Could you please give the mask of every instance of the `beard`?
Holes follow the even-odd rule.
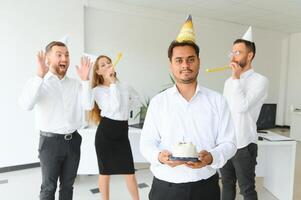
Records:
[[[238,62],[238,64],[242,67],[240,68],[244,68],[246,65],[247,64],[246,61],[240,61],[242,62]]]
[[[189,79],[184,79],[186,80],[182,79],[178,82],[185,84],[189,84],[195,82],[196,78],[193,78]]]
[[[194,74],[196,75],[186,77],[184,78],[177,78],[177,80],[179,83],[188,84],[195,82],[197,79],[198,73]],[[193,72],[191,71],[193,70],[188,69],[186,70],[185,71]],[[183,71],[180,71],[180,74],[183,73],[184,69]]]
[[[65,70],[58,69],[56,70],[58,75],[62,76],[66,76],[65,75],[67,71],[67,69]]]
[[[233,61],[236,63],[242,68],[244,68],[247,64],[247,57],[246,57],[240,61]]]
[[[51,66],[50,70],[53,71],[51,72],[61,77],[64,77],[66,75],[68,68],[67,64],[65,67],[55,66]]]

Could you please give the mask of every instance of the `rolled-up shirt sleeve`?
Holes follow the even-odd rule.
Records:
[[[209,151],[213,157],[213,161],[210,166],[213,168],[217,169],[223,167],[227,161],[228,160],[233,157],[237,150],[236,143],[235,130],[230,111],[227,103],[223,96],[222,98],[221,96],[221,100],[219,108],[220,116],[219,120],[218,131],[216,141],[216,147],[212,149]]]

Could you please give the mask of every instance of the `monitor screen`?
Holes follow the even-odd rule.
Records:
[[[261,109],[259,117],[256,124],[257,124],[257,130],[260,130],[273,128],[277,125],[275,124],[276,118],[276,112],[277,104],[263,104],[262,108]]]

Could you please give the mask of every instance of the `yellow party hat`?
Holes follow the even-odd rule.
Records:
[[[191,14],[190,16],[189,14],[186,20],[186,21],[182,27],[180,32],[176,39],[176,41],[181,42],[186,41],[190,41],[195,42],[195,36],[192,20]]]

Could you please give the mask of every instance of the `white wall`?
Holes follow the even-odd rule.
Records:
[[[288,63],[287,84],[286,103],[285,112],[285,123],[289,125],[290,125],[290,119],[291,111],[290,107],[301,108],[301,33],[295,33],[297,34],[292,34],[289,39],[289,54]]]
[[[122,51],[124,55],[117,68],[120,79],[129,83],[137,89],[139,93],[147,97],[151,97],[170,83],[169,76],[167,52],[168,45],[177,35],[186,16],[179,14],[120,4],[115,4],[98,0],[87,1],[84,16],[82,0],[46,0],[42,1],[36,0],[18,1],[0,1],[0,15],[1,33],[0,42],[1,68],[2,76],[0,80],[1,96],[0,101],[0,118],[1,124],[0,139],[0,168],[15,165],[37,162],[38,135],[34,130],[34,113],[21,110],[16,104],[24,84],[29,77],[35,74],[36,69],[35,58],[37,51],[43,48],[49,41],[58,39],[66,34],[70,35],[69,49],[71,53],[71,65],[69,69],[70,76],[75,76],[74,67],[83,51],[95,54],[106,54],[114,58],[118,52]],[[287,49],[295,53],[290,57],[290,66],[289,77],[288,85],[293,86],[288,93],[289,99],[287,106],[295,97],[295,92],[298,88],[295,84],[295,80],[300,82],[295,72],[299,71],[300,60],[297,59],[300,52],[298,45],[290,44],[296,41],[301,42],[300,35],[293,36],[288,44],[287,35],[277,32],[265,30],[254,27],[254,38],[256,42],[258,51],[254,62],[255,69],[269,78],[270,82],[270,92],[267,102],[278,103],[286,107],[286,99],[281,95],[286,92],[282,83],[286,83],[285,75],[287,59]],[[246,31],[247,27],[235,24],[200,18],[193,16],[194,25],[197,36],[197,42],[201,49],[201,63],[202,67],[198,80],[204,85],[217,91],[222,92],[224,80],[230,75],[230,71],[210,74],[204,72],[204,68],[222,66],[228,62],[227,56],[234,40],[239,37]],[[279,113],[280,118],[277,122],[283,119],[284,112]]]
[[[110,3],[99,0],[89,0],[85,12],[85,37],[86,51],[98,55],[103,53],[113,57],[120,51],[124,51],[124,56],[117,67],[120,79],[128,82],[142,94],[149,97],[154,95],[163,88],[165,84],[169,83],[167,49],[171,41],[175,39],[186,17],[185,15],[154,10],[146,8],[124,5],[125,4]],[[231,48],[233,41],[244,34],[248,27],[219,21],[200,18],[193,16],[193,20],[197,38],[197,42],[201,49],[201,70],[199,76],[199,82],[204,85],[217,91],[222,92],[225,79],[230,75],[230,71],[209,74],[204,72],[205,68],[222,66],[228,63],[228,59],[227,55]],[[253,35],[257,48],[257,53],[253,65],[256,71],[268,77],[270,83],[269,96],[266,102],[273,103],[280,103],[280,107],[284,104],[284,100],[280,101],[280,83],[281,73],[286,57],[285,42],[283,42],[289,35],[278,32],[261,29],[253,27]],[[283,112],[279,112],[277,117],[279,117],[278,123],[282,124]]]
[[[289,59],[288,61],[289,49],[289,37],[288,37],[282,40],[281,66],[280,71],[280,78],[278,84],[279,88],[279,92],[278,97],[279,97],[277,107],[277,115],[276,124],[279,125],[283,126],[284,125],[289,125],[285,123],[286,111],[287,88],[287,81],[288,67]]]
[[[21,110],[18,105],[18,99],[23,86],[27,79],[35,74],[36,70],[36,65],[35,58],[37,51],[44,48],[48,42],[59,39],[66,34],[70,34],[70,43],[71,65],[69,69],[70,74],[74,77],[74,65],[79,59],[84,47],[83,8],[83,4],[82,0],[46,0],[42,1],[38,0],[28,0],[24,1],[10,0],[10,1],[0,1],[0,13],[1,35],[0,40],[1,70],[0,89],[1,87],[0,110],[0,119],[1,123],[0,140],[0,168],[10,166],[23,164],[37,162],[38,135],[34,129],[34,113]]]

